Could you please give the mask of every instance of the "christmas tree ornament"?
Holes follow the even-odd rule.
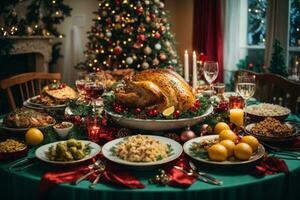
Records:
[[[154,37],[157,39],[160,39],[161,36],[159,32],[156,32]]]
[[[200,129],[200,136],[209,135],[213,133],[213,131],[212,127],[207,124],[203,124]]]
[[[143,7],[139,6],[141,7],[137,7],[136,11],[138,15],[139,15],[143,14],[144,10]]]
[[[153,58],[152,64],[155,66],[159,64],[159,61],[156,57],[154,60]]]
[[[167,58],[166,54],[165,54],[161,52],[159,55],[159,59],[163,61],[165,61]]]
[[[187,129],[183,131],[180,135],[180,138],[182,142],[185,142],[196,137],[196,134],[188,127]]]
[[[133,60],[137,60],[137,58],[136,54],[133,54],[132,56]]]
[[[119,46],[116,46],[114,49],[114,54],[119,55],[121,54],[122,50],[123,49]]]
[[[171,45],[169,41],[168,40],[164,43],[166,47],[170,47]]]
[[[131,65],[133,62],[133,58],[131,57],[127,57],[126,59],[126,63],[129,65]]]
[[[142,68],[144,69],[148,69],[149,67],[149,63],[145,61],[142,63]]]
[[[138,42],[136,42],[137,43],[134,43],[133,47],[136,49],[142,48],[141,47],[142,44]]]
[[[122,27],[120,23],[116,23],[118,24],[115,24],[114,28],[115,26],[115,29],[121,29],[121,27]]]
[[[152,49],[148,46],[144,48],[144,52],[146,55],[150,55],[152,53]]]
[[[144,34],[140,34],[137,36],[137,40],[142,43],[144,42],[146,38]]]
[[[156,43],[155,45],[155,49],[158,50],[162,49],[161,48],[161,44],[160,43]]]
[[[102,17],[106,17],[107,15],[107,13],[104,9],[101,14]]]
[[[138,29],[138,32],[145,32],[146,29],[145,28],[144,24],[141,24]]]
[[[160,25],[159,30],[161,33],[165,32],[166,29],[165,26],[161,26]]]
[[[108,31],[108,33],[107,31],[105,35],[108,37],[111,37],[112,36],[112,32]],[[103,34],[102,33],[102,35],[103,35]]]
[[[156,18],[157,17],[155,13],[150,13],[150,16],[152,20],[155,20]]]
[[[165,6],[166,5],[162,2],[160,2],[159,5],[159,7],[163,9]]]
[[[147,23],[151,22],[151,17],[150,16],[146,16],[145,20]]]
[[[115,22],[119,22],[121,18],[120,15],[116,15],[115,18]]]
[[[149,0],[145,0],[145,4],[148,5],[150,4],[150,1]]]

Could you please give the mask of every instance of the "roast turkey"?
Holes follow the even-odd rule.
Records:
[[[125,85],[122,89],[115,92],[116,99],[119,103],[128,107],[136,107],[148,109],[156,109],[161,112],[167,108],[173,106],[180,111],[184,111],[192,107],[195,101],[195,97],[190,87],[180,75],[175,72],[171,70],[161,69],[150,69],[138,73],[134,75],[129,79],[125,81]]]

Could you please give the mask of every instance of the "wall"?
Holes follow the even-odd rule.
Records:
[[[166,8],[170,13],[170,21],[172,25],[172,30],[175,34],[175,36],[177,43],[177,49],[182,61],[184,50],[192,50],[192,39],[193,17],[193,0],[165,0]],[[73,8],[72,16],[68,18],[61,24],[59,28],[61,32],[65,33],[67,38],[69,36],[69,32],[72,26],[76,25],[80,26],[81,37],[82,44],[84,47],[87,41],[87,37],[86,32],[90,30],[91,25],[93,24],[92,19],[94,18],[94,14],[92,12],[97,10],[98,2],[97,0],[65,0],[65,2]],[[54,71],[62,71],[63,59],[60,59]],[[64,53],[65,43],[63,39],[64,45],[63,43],[62,53]]]
[[[172,25],[172,30],[174,34],[175,32],[175,37],[177,44],[177,50],[181,60],[183,63],[183,58],[184,52],[185,50],[192,51],[192,45],[193,23],[193,12],[194,0],[165,0],[166,8],[170,13],[170,21]]]

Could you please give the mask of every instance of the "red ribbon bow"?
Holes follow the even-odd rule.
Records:
[[[287,173],[289,171],[288,167],[285,162],[285,161],[275,157],[271,156],[265,156],[261,162],[255,166],[254,174],[255,173],[257,175],[266,175],[278,173],[283,172]]]

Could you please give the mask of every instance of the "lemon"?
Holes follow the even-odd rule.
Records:
[[[236,142],[238,138],[237,136],[233,131],[229,130],[223,130],[219,135],[219,141],[226,140],[230,140],[234,142],[234,143]]]
[[[162,112],[163,116],[167,117],[173,114],[175,110],[175,108],[176,107],[172,106],[166,109]]]
[[[214,133],[217,134],[221,133],[223,130],[230,130],[230,129],[229,125],[224,122],[219,122],[219,124],[218,122],[214,128]]]
[[[222,145],[218,143],[219,144],[215,144],[211,146],[208,150],[208,154],[210,159],[214,161],[220,161],[218,162],[224,161],[226,160],[228,155],[226,147],[225,147]]]
[[[228,157],[232,156],[233,154],[234,149],[235,145],[236,144],[232,141],[227,139],[225,140],[223,140],[219,143],[224,146],[227,150]]]
[[[246,143],[241,143],[237,144],[234,148],[234,154],[237,159],[242,160],[249,160],[249,159],[251,156],[253,152],[252,148],[251,147],[251,146]]]
[[[259,143],[257,139],[258,138],[253,137],[255,136],[250,136],[251,135],[247,136],[244,136],[241,140],[240,142],[246,143],[250,145],[254,153],[256,151],[259,145]]]
[[[27,144],[32,145],[36,145],[40,144],[43,140],[44,138],[43,134],[39,129],[35,128],[31,128],[28,130],[27,131],[25,135],[25,140]]]

